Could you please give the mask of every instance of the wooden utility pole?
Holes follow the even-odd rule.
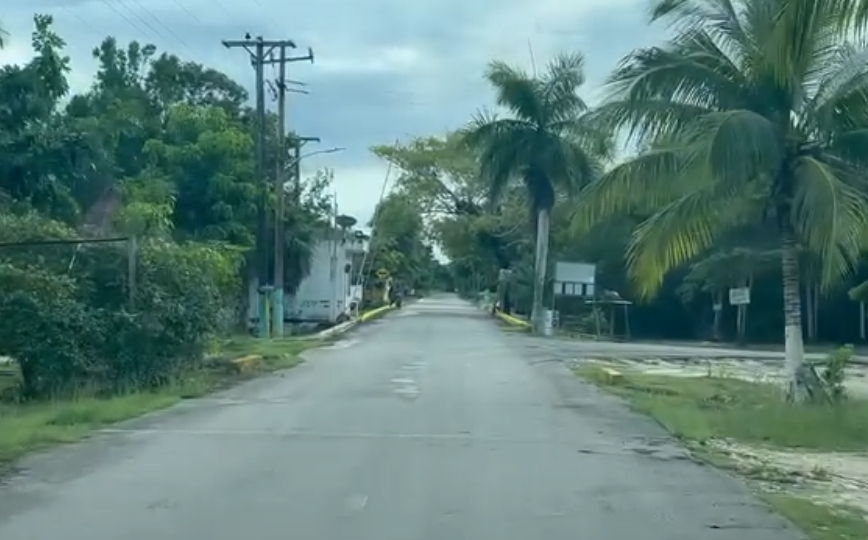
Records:
[[[259,306],[258,337],[269,338],[269,328],[268,291],[269,271],[267,246],[268,218],[267,206],[268,202],[268,186],[265,170],[265,161],[266,121],[264,67],[266,60],[276,48],[284,49],[297,47],[292,40],[266,40],[259,36],[253,40],[248,33],[243,40],[225,40],[221,43],[228,48],[244,48],[250,56],[256,75],[255,87],[257,120],[256,155],[256,180],[261,183],[261,191],[258,204],[258,228],[256,241],[257,271],[259,281],[258,294]]]
[[[274,184],[276,202],[275,206],[274,227],[274,253],[272,311],[272,326],[273,336],[282,337],[284,333],[284,307],[285,285],[284,272],[285,254],[285,192],[286,178],[285,171],[287,167],[286,159],[287,155],[286,132],[286,95],[287,91],[286,66],[289,62],[309,61],[314,62],[313,50],[309,49],[306,56],[287,57],[287,50],[295,46],[280,45],[277,59],[270,58],[263,63],[277,63],[279,68],[279,75],[275,84],[277,88],[278,102],[278,130],[277,134],[278,146]]]

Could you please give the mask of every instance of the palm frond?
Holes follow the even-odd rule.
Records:
[[[868,155],[864,150],[868,145],[868,50],[856,48],[849,44],[839,48],[834,60],[829,63],[828,70],[819,84],[816,91],[805,107],[804,112],[800,119],[800,128],[815,137],[826,146],[828,151],[850,162],[868,166]]]
[[[715,179],[728,184],[741,183],[753,179],[775,174],[784,156],[785,144],[782,135],[774,124],[763,116],[748,110],[730,110],[705,115],[696,119],[683,134],[684,140],[691,141],[692,151],[697,153],[697,158],[705,158],[710,173]]]
[[[502,119],[490,114],[478,113],[462,133],[465,144],[479,152],[480,174],[489,182],[489,197],[492,203],[497,202],[510,181],[520,174],[522,166],[529,160],[535,134],[535,126],[521,120],[513,119]]]
[[[699,189],[688,193],[667,204],[640,225],[635,231],[627,248],[627,265],[636,287],[636,292],[643,298],[650,298],[659,290],[665,276],[668,272],[707,250],[724,232],[746,220],[754,210],[748,202],[738,198],[738,192],[733,189],[723,189],[717,184],[704,189]],[[721,206],[721,200],[729,200],[728,204]]]
[[[846,110],[842,111],[848,119],[852,113],[859,112],[860,100],[865,98],[865,91],[868,86],[868,49],[855,47],[852,43],[846,43],[836,47],[833,55],[824,62],[823,70],[818,73],[816,90],[806,105],[806,109],[814,118],[810,118],[820,124],[829,119],[843,106]],[[854,98],[857,98],[857,103],[847,103]],[[857,105],[852,107],[847,105]]]
[[[496,93],[496,102],[501,106],[509,110],[519,119],[527,121],[536,121],[544,116],[544,105],[540,99],[540,86],[537,80],[530,77],[524,72],[503,62],[495,61],[490,63],[485,76],[494,88]]]
[[[576,195],[580,189],[589,184],[598,177],[602,169],[601,163],[580,143],[557,132],[547,132],[539,135],[538,144],[541,151],[538,158],[548,164],[547,173],[556,185],[563,188],[567,195]]]
[[[578,93],[578,89],[585,82],[584,71],[584,55],[577,53],[559,55],[548,66],[546,72],[540,79],[540,94],[546,116],[545,120],[546,124],[568,120],[587,110],[588,106]]]
[[[699,30],[707,31],[719,39],[732,43],[744,44],[748,41],[746,32],[743,27],[739,12],[732,0],[659,0],[651,7],[651,22],[663,21],[683,32],[691,32]]]
[[[788,95],[798,96],[802,84],[808,80],[812,71],[829,60],[842,37],[839,14],[835,12],[832,5],[827,0],[800,0],[796,2],[788,0],[771,0],[764,2],[776,10],[771,16],[772,26],[764,29],[765,42],[762,51],[768,73],[774,77]],[[800,107],[801,103],[795,102],[791,106]],[[751,0],[751,3],[760,4],[757,0]]]
[[[639,211],[653,211],[668,204],[687,189],[689,182],[709,177],[705,176],[695,176],[687,173],[682,149],[678,147],[654,148],[612,168],[582,191],[579,197],[571,219],[577,233],[586,232],[596,225],[614,216]]]
[[[729,106],[739,106],[742,102],[743,88],[738,81],[734,81],[712,67],[696,61],[687,54],[685,49],[654,47],[635,51],[623,61],[606,82],[614,100],[634,100],[665,99],[696,106],[712,108],[725,108]]]
[[[828,0],[829,9],[836,13],[838,25],[841,30],[857,34],[858,35],[864,35],[865,30],[868,29],[868,1],[864,0]]]
[[[651,141],[667,138],[680,134],[698,117],[715,112],[707,107],[679,103],[660,98],[648,99],[629,99],[606,102],[584,116],[584,123],[592,129],[601,133],[618,133],[626,131],[626,143]]]
[[[857,259],[864,247],[865,231],[868,227],[868,198],[864,193],[840,178],[847,172],[838,170],[812,156],[801,156],[796,163],[796,188],[792,203],[792,224],[808,250],[819,255],[822,266],[821,283],[828,287],[851,272]]]

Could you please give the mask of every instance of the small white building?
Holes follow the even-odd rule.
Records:
[[[291,323],[322,323],[333,324],[350,317],[354,306],[361,301],[362,286],[353,284],[354,278],[358,277],[358,269],[367,248],[367,241],[355,235],[353,231],[333,229],[314,246],[311,258],[309,274],[302,280],[294,294],[285,296],[285,321]]]

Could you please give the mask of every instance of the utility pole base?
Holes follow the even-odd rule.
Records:
[[[284,337],[284,290],[280,287],[276,287],[272,294],[272,308],[271,312],[272,316],[272,332],[274,337]]]
[[[259,292],[259,310],[258,333],[258,337],[267,339],[270,338],[269,297],[269,292],[261,290]]]

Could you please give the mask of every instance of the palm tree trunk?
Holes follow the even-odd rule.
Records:
[[[801,304],[797,251],[792,231],[784,230],[782,241],[782,265],[785,326],[785,372],[787,384],[786,393],[788,401],[803,402],[807,396],[806,390],[799,376],[804,360],[804,346],[802,333]]]
[[[531,319],[534,333],[541,335],[544,333],[544,323],[545,321],[543,305],[546,278],[549,235],[550,223],[549,209],[540,209],[537,213],[537,228],[535,258],[535,273]]]

